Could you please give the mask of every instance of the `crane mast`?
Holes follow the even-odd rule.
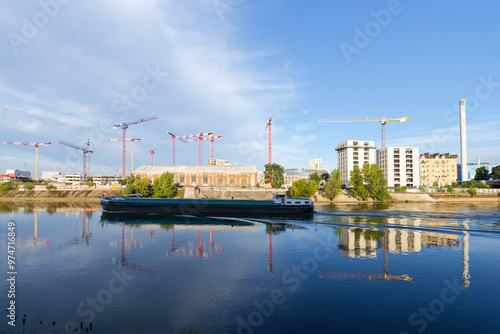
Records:
[[[35,147],[35,180],[38,180],[38,165],[39,147],[40,145],[45,146],[47,146],[51,144],[51,142],[42,143],[38,142],[18,142],[8,141],[4,141],[3,144],[22,145],[27,146],[31,146]]]

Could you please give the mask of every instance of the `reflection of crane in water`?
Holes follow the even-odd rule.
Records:
[[[131,270],[138,271],[141,273],[145,273],[151,275],[156,274],[156,271],[147,267],[131,263],[129,263],[126,257],[126,230],[125,223],[121,223],[122,231],[121,242],[117,242],[116,245],[120,246],[121,250],[120,267],[126,270]],[[142,244],[138,243],[134,243],[133,238],[133,229],[134,228],[130,227],[130,231],[131,237],[130,244],[131,248],[141,247],[142,249]],[[113,245],[113,243],[108,243],[109,246]],[[113,262],[117,261],[113,257]]]
[[[408,276],[407,274],[399,275],[393,275],[389,274],[388,261],[389,233],[386,229],[384,234],[380,241],[381,241],[384,254],[384,268],[382,274],[362,273],[333,273],[323,274],[319,271],[319,277],[322,278],[338,280],[347,279],[356,279],[375,280],[379,279],[390,280],[401,280],[411,282],[413,281],[413,278]]]
[[[222,249],[221,245],[215,245],[214,238],[214,232],[212,228],[210,231],[210,244],[204,243],[202,239],[202,232],[199,228],[198,237],[198,243],[194,242],[191,244],[186,240],[179,241],[176,245],[175,236],[175,230],[176,229],[172,228],[172,241],[171,245],[167,249],[167,256],[176,253],[182,255],[193,257],[198,257],[205,258],[210,260],[214,258],[214,255],[222,253]]]
[[[18,241],[23,247],[30,246],[31,243],[33,247],[34,246],[38,246],[39,241],[38,238],[38,211],[35,210],[33,211],[34,215],[34,231],[33,240],[23,239],[18,240]],[[49,246],[50,242],[46,239],[42,239],[40,243],[44,246]]]
[[[86,212],[84,208],[82,212],[82,217],[81,240],[78,237],[70,241],[60,244],[56,250],[61,251],[70,246],[77,245],[82,241],[89,245],[89,240],[91,235],[89,229],[89,217],[91,217],[92,213],[93,212]]]

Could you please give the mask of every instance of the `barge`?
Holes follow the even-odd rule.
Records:
[[[313,213],[314,206],[312,202],[309,198],[289,198],[284,195],[275,195],[274,200],[218,199],[190,199],[146,198],[139,194],[129,195],[103,197],[99,198],[104,212],[111,213],[129,213],[134,214],[139,213],[195,215],[228,214],[278,214],[282,215],[307,214]]]

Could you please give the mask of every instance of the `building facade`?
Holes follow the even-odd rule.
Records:
[[[58,176],[62,175],[61,174],[60,172],[54,171],[43,171],[42,174],[41,179],[45,181],[56,181]]]
[[[447,153],[439,154],[441,153],[425,153],[420,155],[420,184],[425,187],[430,187],[435,185],[442,187],[450,185],[457,180],[457,165],[458,155],[454,155]]]
[[[342,176],[342,182],[344,186],[349,187],[350,170],[351,172],[356,164],[361,168],[365,163],[372,164],[376,162],[376,147],[374,141],[364,141],[348,140],[338,144],[336,148],[338,160],[338,168],[340,169]]]
[[[296,181],[300,179],[304,179],[309,180],[310,173],[311,174],[316,173],[320,175],[320,177],[323,173],[327,173],[329,172],[324,170],[308,169],[298,168],[294,168],[292,169],[285,169],[284,172],[284,184],[287,185],[291,185]]]
[[[6,175],[12,177],[18,178],[19,177],[23,178],[27,178],[31,177],[31,172],[27,171],[23,171],[16,169],[9,169],[7,170],[6,171]]]
[[[377,150],[377,162],[378,166],[384,173],[389,188],[393,188],[405,186],[412,188],[420,187],[420,167],[419,162],[420,156],[418,147],[386,147],[381,149]]]
[[[476,172],[478,168],[485,167],[487,171],[488,175],[492,173],[492,168],[493,168],[499,165],[500,164],[482,163],[481,163],[479,158],[478,158],[476,163],[468,163],[467,166],[467,171],[466,175],[468,180],[474,180],[476,175]],[[461,164],[457,164],[457,182],[461,182],[460,181],[459,179],[462,174],[461,173]]]
[[[309,168],[310,170],[314,170],[321,171],[321,173],[317,172],[319,173],[317,174],[328,173],[328,168],[322,164],[322,159],[314,158],[316,159],[310,159]]]
[[[215,159],[208,158],[207,161],[207,165],[225,166],[231,166],[231,165],[228,160],[219,159],[213,158]]]
[[[169,172],[174,174],[174,181],[177,186],[182,187],[253,187],[257,186],[257,171],[256,166],[233,165],[227,166],[208,165],[204,166],[194,165],[196,166],[142,166],[136,169],[132,174],[137,176],[146,177],[153,181],[164,173]]]

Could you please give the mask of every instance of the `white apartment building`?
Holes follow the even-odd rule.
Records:
[[[342,184],[349,188],[350,171],[357,165],[361,168],[366,163],[372,164],[376,162],[376,147],[374,141],[347,140],[338,144],[336,149],[338,158],[338,168],[340,169],[342,176]]]
[[[420,165],[419,161],[420,157],[418,147],[386,147],[381,149],[377,150],[377,162],[378,166],[384,173],[387,183],[387,187],[392,188],[405,186],[413,188],[420,186]]]
[[[42,174],[41,179],[45,181],[56,181],[57,179],[61,174],[60,172],[54,171],[43,171]]]
[[[314,158],[316,159],[310,159],[309,168],[309,170],[315,170],[323,172],[328,172],[328,168],[327,167],[322,165],[322,159]],[[320,172],[319,174],[321,174]]]

